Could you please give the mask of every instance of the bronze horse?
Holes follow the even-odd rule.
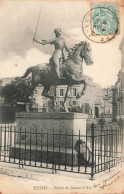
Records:
[[[86,42],[82,42],[76,45],[75,46],[69,54],[68,58],[63,63],[60,68],[61,68],[62,76],[66,79],[63,79],[59,80],[56,75],[54,68],[54,66],[51,59],[49,64],[40,64],[36,66],[29,67],[25,73],[21,78],[26,78],[30,72],[31,74],[32,72],[32,85],[34,88],[34,89],[40,84],[42,84],[44,87],[42,94],[42,96],[47,97],[53,100],[54,103],[55,101],[55,96],[50,96],[48,93],[49,90],[52,85],[67,85],[67,88],[64,100],[64,106],[65,112],[69,112],[68,111],[66,104],[67,99],[69,90],[69,88],[73,85],[83,84],[83,88],[81,92],[78,93],[76,97],[77,99],[81,97],[81,96],[85,94],[86,86],[86,82],[83,76],[83,67],[82,69],[83,60],[83,58],[86,64],[86,65],[90,65],[93,63],[92,58],[91,52],[91,48],[89,43],[85,41]]]

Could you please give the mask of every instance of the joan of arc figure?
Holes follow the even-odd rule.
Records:
[[[42,40],[41,42],[35,39],[33,39],[34,41],[43,45],[49,44],[53,44],[55,49],[52,55],[50,62],[53,63],[53,66],[57,75],[57,76],[59,79],[63,79],[63,77],[61,77],[60,72],[60,65],[62,61],[64,58],[64,52],[63,54],[64,49],[68,52],[70,52],[70,50],[67,46],[63,38],[62,37],[62,33],[60,28],[56,28],[55,30],[54,28],[55,38],[51,40],[46,41],[48,40]]]

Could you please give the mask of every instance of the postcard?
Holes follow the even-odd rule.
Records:
[[[8,1],[1,0],[0,3],[0,115],[0,194],[21,193],[32,193],[36,194],[41,193],[57,194],[88,193],[115,193],[119,194],[124,193],[124,188],[123,184],[124,174],[123,164],[124,158],[123,152],[124,144],[124,21],[124,0],[118,0],[30,0],[6,0]]]

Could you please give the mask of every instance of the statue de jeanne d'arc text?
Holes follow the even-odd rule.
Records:
[[[72,48],[68,48],[62,36],[62,33],[60,28],[56,28],[54,31],[55,35],[55,38],[51,40],[44,40],[40,41],[35,38],[33,38],[34,41],[43,45],[49,44],[54,45],[55,50],[54,51],[51,58],[50,59],[49,63],[41,64],[39,64],[35,66],[29,67],[25,73],[21,78],[26,78],[30,72],[31,74],[32,72],[32,85],[34,89],[40,84],[42,84],[44,88],[42,94],[42,96],[47,97],[53,100],[53,104],[55,101],[55,96],[51,96],[47,93],[52,85],[67,85],[67,88],[64,100],[64,108],[66,112],[68,112],[67,105],[66,107],[66,102],[68,95],[69,89],[72,85],[83,84],[83,86],[82,91],[77,94],[76,98],[80,98],[81,96],[85,94],[86,86],[86,82],[83,75],[83,66],[82,68],[83,62],[83,58],[86,64],[86,65],[90,65],[93,63],[91,49],[90,45],[88,42],[84,41],[77,44]],[[64,50],[69,53],[67,59],[65,59],[64,52]]]

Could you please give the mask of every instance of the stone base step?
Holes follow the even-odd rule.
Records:
[[[53,153],[53,148],[47,147],[49,148],[43,147],[41,152],[41,147],[39,147],[38,145],[37,150],[35,146],[32,146],[30,150],[30,146],[26,146],[26,149],[22,144],[20,148],[19,145],[16,145],[16,147],[10,147],[9,152],[9,157],[12,158],[23,160],[35,161],[37,162],[53,164],[53,163],[57,165],[61,165],[76,166],[78,165],[78,154],[74,149],[72,152],[72,149],[66,149],[66,153],[64,149],[59,150],[59,148],[55,148]]]

